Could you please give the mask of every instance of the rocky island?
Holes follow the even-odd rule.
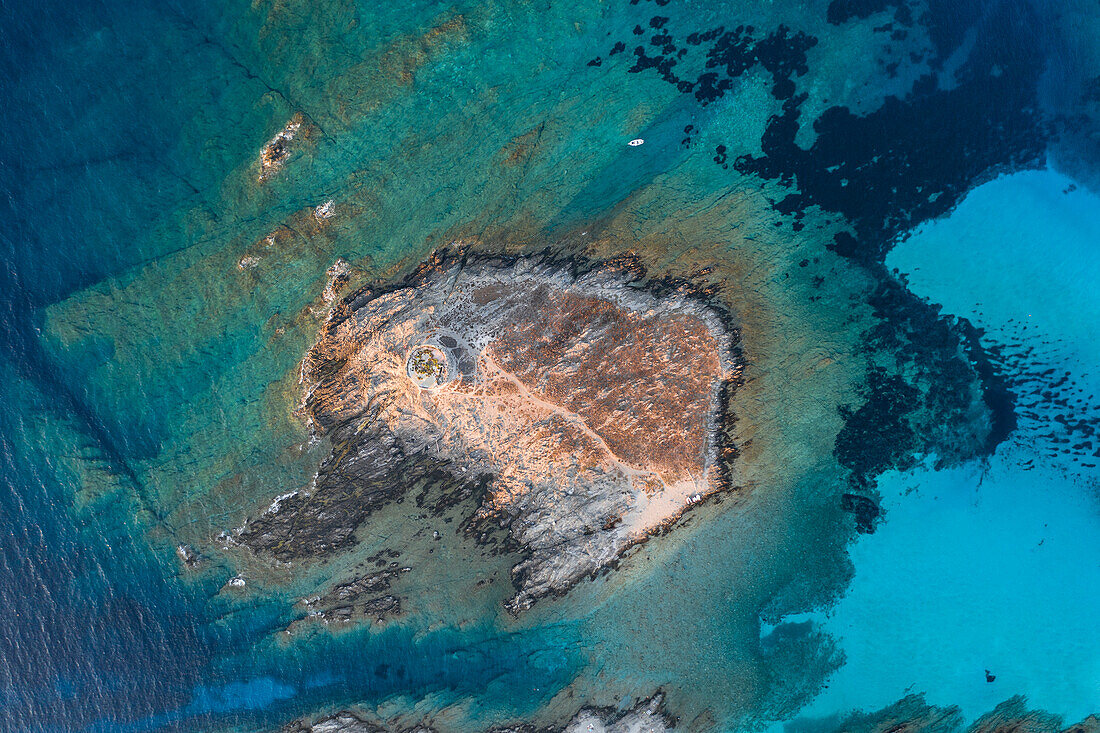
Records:
[[[465,532],[507,531],[510,545],[524,557],[511,569],[515,592],[506,605],[514,613],[607,567],[628,548],[677,520],[685,509],[725,486],[720,437],[728,389],[738,371],[732,331],[718,311],[684,286],[660,293],[639,285],[638,273],[627,263],[579,266],[537,258],[492,258],[453,254],[436,256],[396,286],[362,289],[337,302],[302,364],[303,414],[314,436],[333,446],[310,488],[283,498],[241,531],[239,539],[256,550],[283,560],[319,555],[354,543],[356,529],[375,510],[402,496],[415,482],[429,479],[446,486],[452,502],[463,504]]]

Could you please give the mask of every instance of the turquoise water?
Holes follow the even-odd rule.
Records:
[[[879,531],[858,541],[850,551],[856,574],[843,600],[820,619],[821,627],[839,638],[848,660],[802,715],[817,718],[854,709],[884,707],[908,693],[922,693],[933,706],[958,705],[971,721],[1012,695],[1025,694],[1030,705],[1064,716],[1067,724],[1087,717],[1100,699],[1100,639],[1094,621],[1100,610],[1100,481],[1096,456],[1066,457],[1049,440],[1058,429],[1056,404],[1040,404],[990,459],[952,470],[919,469],[880,478],[886,522]],[[951,216],[924,227],[892,252],[886,263],[906,274],[914,291],[980,326],[991,341],[1036,347],[1028,359],[1037,370],[1054,370],[1049,382],[1065,374],[1084,400],[1075,406],[1077,416],[1096,412],[1100,392],[1100,354],[1096,337],[1100,308],[1095,291],[1100,265],[1095,255],[1100,235],[1100,198],[1048,169],[1003,177],[975,189]]]
[[[1015,693],[1070,719],[1098,709],[1099,648],[1089,623],[1098,598],[1096,463],[1054,428],[1044,388],[1084,415],[1097,411],[1097,198],[1051,170],[995,173],[1036,167],[1050,144],[1044,128],[1073,99],[1085,121],[1058,141],[1060,157],[1088,170],[1088,106],[1070,81],[1095,76],[1088,52],[1096,10],[1074,5],[1066,28],[1040,4],[926,3],[907,16],[899,3],[676,3],[353,2],[116,0],[0,3],[0,82],[7,118],[0,144],[0,437],[0,731],[271,730],[297,716],[356,706],[403,725],[434,718],[441,731],[478,730],[506,720],[558,724],[586,704],[623,708],[661,688],[687,730],[731,730],[886,705],[912,689],[974,716]],[[344,257],[363,281],[390,277],[454,240],[491,251],[637,255],[656,277],[710,277],[743,334],[747,377],[735,400],[736,492],[641,548],[618,569],[514,620],[500,609],[507,588],[472,586],[471,577],[508,578],[505,560],[474,561],[470,546],[448,535],[442,552],[415,560],[426,575],[404,590],[409,614],[379,627],[283,633],[303,612],[297,602],[354,569],[375,539],[401,526],[365,527],[361,549],[329,563],[278,568],[218,540],[285,493],[307,485],[321,457],[295,414],[299,360],[316,337],[327,268]],[[834,453],[872,363],[911,379],[921,338],[886,348],[866,335],[915,316],[872,299],[884,277],[875,259],[912,226],[918,229],[886,258],[915,293],[975,322],[1018,394],[1018,430],[991,455],[944,469],[889,471],[876,481],[884,516],[863,536],[840,495],[868,491]],[[257,184],[258,150],[299,111],[310,129],[276,178]],[[175,555],[179,542],[196,546],[204,565],[187,571]],[[331,199],[337,216],[322,226],[311,212]],[[241,592],[225,585],[238,573],[249,579]]]

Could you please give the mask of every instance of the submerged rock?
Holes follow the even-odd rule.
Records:
[[[201,564],[202,560],[200,556],[191,545],[183,544],[179,544],[176,548],[176,555],[184,566],[189,569],[195,569]]]
[[[855,713],[827,727],[816,723],[802,724],[797,722],[788,726],[797,731],[813,730],[849,733],[1060,733],[1095,733],[1100,730],[1100,722],[1094,714],[1076,724],[1066,727],[1061,717],[1039,710],[1029,709],[1023,696],[1015,696],[1001,703],[992,711],[983,715],[967,726],[965,717],[958,706],[938,707],[928,704],[923,695],[912,694],[879,711]]]
[[[319,471],[313,489],[284,500],[243,530],[243,542],[282,559],[328,551],[351,543],[358,522],[423,478],[464,483],[490,475],[487,490],[467,493],[469,527],[504,526],[526,557],[512,569],[516,591],[508,606],[516,612],[608,565],[628,547],[677,519],[686,507],[723,487],[717,434],[723,417],[723,389],[735,373],[730,331],[715,310],[685,292],[672,291],[661,297],[632,285],[630,271],[607,265],[578,275],[570,267],[535,259],[502,260],[441,258],[417,271],[398,288],[359,292],[338,303],[302,366],[303,410],[315,435],[328,437],[334,449]]]
[[[325,623],[345,623],[361,619],[379,622],[401,613],[401,598],[386,592],[400,575],[411,571],[410,567],[384,569],[334,586],[329,592],[303,600],[301,605],[310,611],[308,615],[291,623],[287,628],[288,633],[296,633],[301,625],[310,621],[319,621]]]
[[[259,181],[263,182],[280,169],[290,155],[292,143],[301,130],[304,122],[304,116],[300,113],[295,113],[282,129],[264,145],[261,151]]]

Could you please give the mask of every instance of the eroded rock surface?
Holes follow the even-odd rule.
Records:
[[[311,489],[285,498],[241,533],[246,544],[284,559],[340,547],[350,541],[359,521],[418,481],[434,478],[464,484],[489,475],[487,490],[468,492],[470,526],[504,526],[527,557],[512,570],[517,593],[509,607],[520,611],[541,596],[562,590],[613,561],[628,547],[678,518],[685,508],[722,487],[717,436],[723,409],[722,391],[736,372],[729,330],[716,311],[688,293],[674,290],[660,297],[630,284],[633,276],[625,268],[604,266],[576,276],[569,267],[531,259],[506,261],[441,258],[422,268],[396,289],[361,291],[338,303],[302,366],[303,410],[315,435],[328,437],[334,448]],[[314,526],[299,542],[300,527]]]
[[[411,571],[410,567],[398,567],[394,562],[391,567],[338,584],[326,593],[304,599],[300,605],[309,610],[309,615],[291,624],[287,630],[293,634],[301,624],[314,620],[324,623],[347,623],[360,618],[378,621],[401,614],[401,598],[388,592],[398,576]]]
[[[643,701],[623,714],[617,715],[612,711],[589,709],[582,709],[562,733],[664,733],[675,728],[674,721],[662,710],[663,694],[659,694],[650,699]]]
[[[285,126],[264,145],[260,154],[260,171],[258,179],[261,183],[268,179],[279,170],[290,156],[292,144],[302,130],[305,119],[301,113],[295,113]]]
[[[665,733],[675,728],[675,719],[666,712],[663,706],[664,694],[660,693],[641,701],[623,713],[613,709],[583,708],[565,725],[538,727],[527,723],[494,728],[487,733]],[[279,733],[432,733],[434,729],[426,725],[418,725],[410,728],[388,725],[382,721],[371,721],[349,711],[344,711],[311,723],[305,720],[298,720],[284,727]]]

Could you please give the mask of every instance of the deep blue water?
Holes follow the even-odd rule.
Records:
[[[110,54],[62,50],[90,28],[115,19],[117,49],[141,44],[146,31],[138,21],[151,11],[145,4],[5,2],[0,10],[0,61],[6,110],[20,118],[0,140],[0,199],[2,270],[0,335],[4,353],[3,469],[0,508],[4,525],[0,547],[0,598],[6,611],[0,632],[1,726],[6,730],[76,730],[101,718],[134,719],[187,702],[189,685],[198,681],[217,641],[201,624],[197,604],[165,578],[164,568],[128,538],[123,525],[113,534],[71,524],[68,492],[39,467],[51,458],[36,451],[29,432],[46,417],[69,422],[85,450],[100,455],[110,470],[126,475],[127,440],[104,426],[41,353],[35,338],[40,308],[145,256],[127,246],[128,230],[140,225],[139,218],[121,216],[116,203],[129,200],[136,207],[153,207],[175,192],[131,185],[156,147],[178,136],[178,120],[152,103],[153,88],[145,91],[112,78],[120,69],[102,66]],[[85,116],[91,99],[112,93],[133,113],[111,125],[97,125]]]

